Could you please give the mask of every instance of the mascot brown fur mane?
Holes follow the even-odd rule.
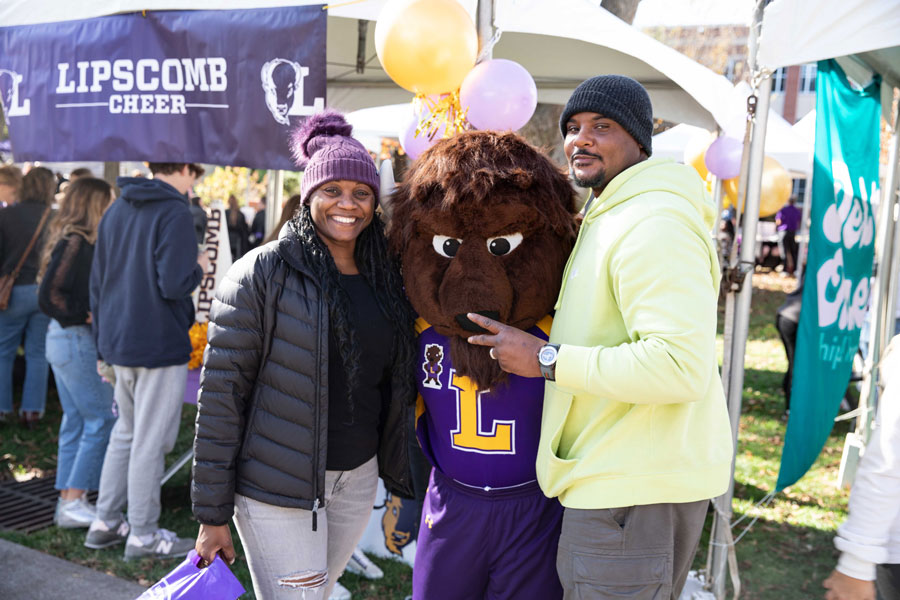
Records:
[[[547,157],[515,133],[466,132],[437,143],[414,162],[391,200],[392,222],[389,235],[392,248],[400,255],[406,292],[416,312],[440,334],[449,338],[451,358],[458,374],[471,378],[483,390],[506,379],[487,347],[469,345],[466,339],[482,329],[464,317],[467,312],[479,313],[527,331],[552,310],[559,291],[563,269],[574,242],[574,192],[566,177]]]

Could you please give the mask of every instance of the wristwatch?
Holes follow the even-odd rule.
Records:
[[[547,380],[551,381],[555,381],[555,373],[557,360],[560,346],[557,344],[546,344],[539,349],[538,356],[538,360],[542,376]]]

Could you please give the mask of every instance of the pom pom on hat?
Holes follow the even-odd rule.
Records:
[[[352,127],[340,113],[331,110],[314,114],[307,118],[302,125],[295,129],[292,135],[291,146],[295,163],[299,166],[303,166],[323,144],[323,137],[339,136],[348,137],[352,134]]]
[[[305,170],[301,185],[302,202],[306,203],[312,192],[329,181],[340,180],[349,180],[364,183],[371,187],[378,202],[379,181],[374,162],[366,149],[358,141],[351,137],[352,127],[341,114],[335,111],[327,111],[309,116],[303,124],[292,132],[291,141],[292,153],[296,164]]]

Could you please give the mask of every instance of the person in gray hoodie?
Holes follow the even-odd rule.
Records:
[[[117,183],[122,195],[113,203],[100,223],[91,272],[90,297],[93,331],[100,360],[112,365],[115,373],[115,395],[119,416],[109,440],[100,480],[96,516],[87,533],[85,547],[104,548],[125,542],[125,558],[184,556],[193,546],[193,539],[178,538],[173,532],[159,528],[161,478],[164,472],[164,455],[172,449],[178,432],[191,346],[188,332],[195,319],[191,295],[209,266],[205,252],[199,254],[186,193],[203,170],[200,166],[182,163],[149,163],[154,179],[119,177]],[[128,521],[121,514],[127,503]]]

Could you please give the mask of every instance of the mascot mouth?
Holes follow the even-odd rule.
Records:
[[[466,313],[461,313],[454,316],[457,322],[464,330],[475,333],[488,333],[488,331],[475,323],[468,318]],[[471,311],[494,320],[500,320],[500,315],[498,311]]]

